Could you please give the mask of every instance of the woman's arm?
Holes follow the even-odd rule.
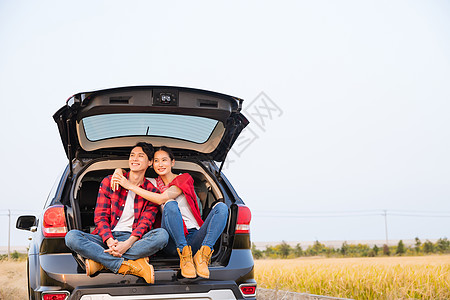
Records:
[[[144,189],[135,185],[130,184],[130,186],[129,190],[134,192],[138,195],[149,201],[159,205],[163,204],[169,200],[174,199],[179,196],[182,192],[178,187],[174,186],[171,187],[161,194],[155,193]]]
[[[174,199],[179,196],[182,192],[182,190],[176,186],[172,186],[165,191],[164,193],[160,194],[149,191],[130,183],[122,174],[114,174],[113,181],[118,184],[119,184],[124,188],[134,192],[138,195],[149,201],[159,205],[163,204],[169,200]]]

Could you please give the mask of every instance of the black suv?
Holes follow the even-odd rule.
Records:
[[[66,105],[57,111],[54,115],[69,162],[65,170],[50,193],[41,216],[37,219],[33,216],[20,216],[15,226],[19,229],[35,232],[29,249],[27,266],[29,299],[81,299],[85,300],[128,299],[255,299],[256,285],[250,238],[250,212],[221,171],[226,155],[248,122],[241,112],[243,100],[219,93],[189,88],[157,86],[141,86],[117,88],[77,94],[68,99]],[[103,271],[93,277],[86,276],[83,259],[66,247],[64,237],[69,230],[76,229],[91,233],[94,228],[94,210],[100,181],[117,167],[127,168],[129,151],[139,140],[158,146],[165,145],[173,149],[176,161],[174,172],[188,172],[194,179],[194,186],[200,202],[202,216],[205,220],[213,204],[218,201],[225,203],[229,208],[229,217],[227,226],[215,245],[210,268],[210,278],[185,279],[180,274],[178,257],[167,257],[159,252],[149,259],[155,270],[155,285],[149,285],[140,277]],[[150,167],[146,177],[157,177]]]

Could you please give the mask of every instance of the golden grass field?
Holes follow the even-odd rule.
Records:
[[[305,258],[281,260],[255,260],[255,276],[259,287],[263,288],[283,290],[329,296],[358,299],[450,299],[450,255],[434,256],[402,257],[348,258]],[[26,261],[0,261],[0,299],[11,300],[27,298]]]
[[[404,257],[345,258],[311,258],[260,260],[255,260],[255,276],[260,288],[274,289],[338,297],[357,299],[450,299],[450,255],[436,255],[434,256]]]

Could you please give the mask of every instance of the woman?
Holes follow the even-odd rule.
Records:
[[[192,177],[187,173],[177,175],[171,172],[175,162],[172,151],[168,147],[162,146],[155,151],[153,161],[153,168],[159,176],[151,182],[160,190],[161,194],[151,192],[130,183],[122,174],[122,169],[115,170],[111,184],[113,189],[117,189],[119,185],[139,195],[145,199],[163,207],[161,227],[167,230],[170,236],[169,243],[166,248],[166,252],[176,255],[177,251],[180,258],[181,275],[187,278],[195,278],[197,274],[204,278],[209,278],[208,264],[213,252],[213,246],[225,228],[228,215],[228,207],[223,203],[219,202],[212,209],[205,221],[202,220],[196,198]],[[197,252],[192,258],[192,250]]]

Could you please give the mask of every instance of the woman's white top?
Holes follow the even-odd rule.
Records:
[[[121,231],[132,232],[132,228],[134,221],[135,217],[134,212],[134,203],[135,193],[131,191],[128,191],[127,197],[124,206],[122,214],[117,224],[112,231]]]
[[[181,193],[179,196],[174,199],[178,204],[182,217],[187,228],[188,229],[196,228],[197,230],[201,228],[200,227],[197,222],[193,214],[184,194],[185,193]],[[153,185],[157,188],[156,178],[147,178]],[[161,205],[161,211],[163,211],[163,206],[165,205]]]

